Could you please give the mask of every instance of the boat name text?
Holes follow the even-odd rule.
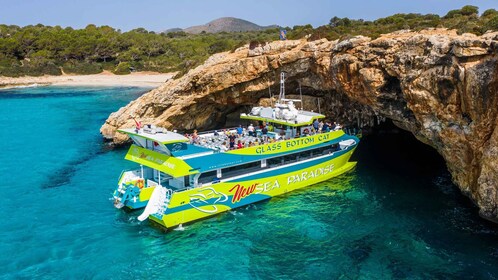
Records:
[[[277,151],[283,148],[288,149],[292,149],[300,146],[304,146],[309,145],[315,143],[316,139],[319,143],[324,141],[329,140],[330,136],[329,134],[319,134],[314,137],[303,137],[285,141],[283,142],[279,142],[266,145],[257,147],[255,153],[260,154]]]

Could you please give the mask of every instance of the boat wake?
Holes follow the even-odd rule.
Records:
[[[177,227],[173,229],[176,231],[184,231],[188,228],[187,227],[183,227],[183,225],[181,224]]]

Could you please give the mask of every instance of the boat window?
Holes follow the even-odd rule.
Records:
[[[282,157],[279,157],[275,158],[267,159],[267,166],[271,168],[271,167],[275,167],[283,164],[283,159]]]
[[[324,155],[332,153],[338,150],[338,144],[328,145],[327,146],[309,150],[293,154],[267,159],[267,166],[270,168],[278,166],[285,164],[296,162],[309,159],[315,157]]]
[[[299,155],[295,154],[289,154],[291,155],[286,155],[282,158],[284,158],[284,163],[290,163],[295,162],[298,160],[297,156]]]
[[[198,180],[198,183],[203,183],[203,184],[212,182],[216,180],[217,179],[216,174],[216,170],[207,172],[201,174]]]
[[[256,171],[261,170],[261,161],[255,161],[257,162],[253,162],[241,165],[230,167],[222,170],[222,178],[234,177],[235,176],[245,174]]]

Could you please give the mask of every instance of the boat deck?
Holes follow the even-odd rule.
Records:
[[[241,136],[238,136],[236,130],[231,128],[231,130],[221,131],[216,135],[212,132],[208,132],[199,134],[199,139],[191,143],[195,146],[205,148],[218,152],[223,152],[222,146],[224,142],[228,149],[230,140],[229,137],[232,133],[238,137],[235,140],[235,146],[237,146],[239,139],[244,147],[248,147],[252,142],[255,146],[264,143],[265,139],[262,137],[260,129],[256,130],[255,132],[257,136],[249,136],[248,131],[245,130]],[[268,132],[266,139],[266,142],[271,141],[278,138],[278,134],[273,132]]]

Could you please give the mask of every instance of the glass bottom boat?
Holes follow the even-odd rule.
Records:
[[[249,114],[242,114],[241,118],[257,123],[259,128],[250,127],[207,132],[186,137],[177,133],[150,126],[134,129],[120,129],[120,133],[125,133],[134,141],[125,158],[141,165],[139,169],[123,172],[120,177],[117,188],[114,193],[114,203],[117,208],[145,209],[138,219],[143,221],[148,218],[167,229],[286,193],[324,181],[353,169],[356,163],[348,161],[359,143],[359,139],[340,130],[317,129],[320,119],[326,118],[322,114],[296,109],[293,103],[300,100],[285,99],[285,93],[281,92],[279,102],[273,107],[254,107]],[[281,84],[285,80],[282,74]]]

